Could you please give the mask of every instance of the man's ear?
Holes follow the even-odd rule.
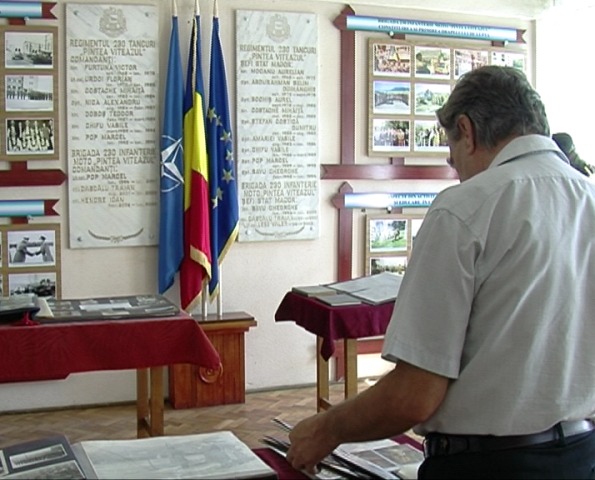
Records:
[[[476,147],[474,135],[474,128],[473,124],[467,115],[461,114],[457,120],[457,124],[461,137],[464,142],[465,148],[467,153],[471,154],[475,151]]]

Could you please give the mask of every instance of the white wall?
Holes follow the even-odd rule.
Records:
[[[536,40],[539,47],[536,51],[536,86],[541,95],[546,107],[552,133],[559,132],[567,132],[572,136],[578,153],[587,163],[595,164],[595,154],[592,147],[593,136],[592,117],[595,106],[595,100],[591,92],[593,77],[590,71],[590,51],[592,43],[593,20],[595,16],[595,0],[579,0],[571,2],[567,0],[539,17],[536,23]]]
[[[225,311],[247,311],[255,317],[259,324],[246,335],[246,386],[248,390],[315,383],[315,337],[291,322],[275,323],[274,313],[283,296],[293,285],[322,283],[336,280],[337,212],[329,202],[343,181],[321,181],[321,236],[318,240],[235,244],[223,264],[223,305]],[[235,59],[235,9],[313,12],[318,15],[320,104],[319,113],[321,163],[339,163],[339,32],[331,23],[346,5],[342,2],[281,0],[220,0],[218,4],[222,39],[226,62],[232,112],[235,104],[234,85]],[[60,221],[62,228],[62,294],[64,298],[156,292],[157,247],[145,247],[75,250],[67,249],[67,190],[65,185],[61,187],[44,187],[36,190],[35,198],[62,198],[58,206],[60,217],[33,221]],[[0,411],[128,401],[135,399],[135,377],[133,371],[75,374],[64,380],[21,384],[5,384],[0,387]],[[350,2],[357,14],[382,17],[421,19],[502,26],[528,29],[529,49],[533,33],[531,23],[511,13],[509,19],[400,8],[384,6],[363,6],[365,2]],[[376,163],[385,160],[366,158],[367,116],[367,34],[357,32],[357,61],[356,154],[358,162]],[[355,191],[435,192],[452,183],[447,181],[350,181]],[[357,210],[355,214],[354,253],[354,276],[363,275],[363,214]],[[164,76],[170,25],[170,0],[159,0],[162,44],[161,55],[162,73]],[[177,0],[183,52],[187,41],[194,0]],[[210,45],[211,0],[200,0],[203,23],[203,45]],[[30,189],[3,189],[0,198],[32,198]],[[384,365],[372,362],[368,371],[359,374],[370,375],[386,369]],[[67,168],[64,158],[54,167],[45,162],[38,168]],[[62,152],[66,152],[64,116],[62,112]],[[545,2],[537,0],[523,3],[536,10]],[[175,286],[167,295],[176,302],[179,290]],[[58,0],[57,13],[63,18],[64,0]],[[512,9],[517,2],[504,2],[505,8]],[[137,0],[129,3],[149,3]],[[399,4],[391,0],[388,5]]]

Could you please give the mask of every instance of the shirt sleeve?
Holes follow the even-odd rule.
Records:
[[[401,360],[426,370],[454,379],[459,375],[463,347],[474,295],[475,265],[481,249],[479,241],[462,221],[447,210],[439,209],[430,209],[415,239],[412,255],[404,277],[385,338],[382,355],[385,359],[394,362]]]

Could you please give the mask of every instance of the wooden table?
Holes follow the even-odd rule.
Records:
[[[137,434],[139,438],[149,436],[164,435],[163,367],[180,363],[187,363],[217,370],[220,364],[219,355],[198,323],[188,315],[182,313],[169,317],[146,318],[23,325],[0,325],[0,383],[63,379],[72,373],[129,369],[137,369]]]
[[[392,314],[394,302],[377,305],[364,304],[345,306],[330,306],[315,299],[294,293],[289,291],[284,297],[275,314],[275,321],[294,321],[298,325],[317,336],[317,411],[323,410],[330,407],[329,396],[329,368],[328,361],[335,351],[335,341],[343,341],[343,355],[345,367],[344,398],[350,398],[358,393],[357,362],[357,339],[384,335]]]

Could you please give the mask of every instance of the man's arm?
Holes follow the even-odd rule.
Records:
[[[342,443],[374,440],[391,437],[406,431],[430,417],[443,401],[449,382],[448,378],[421,369],[405,362],[400,361],[393,370],[384,376],[380,381],[357,396],[342,402],[325,411],[301,421],[295,426],[289,436],[291,443],[287,458],[294,468],[300,470],[305,469],[312,473],[320,461]]]

